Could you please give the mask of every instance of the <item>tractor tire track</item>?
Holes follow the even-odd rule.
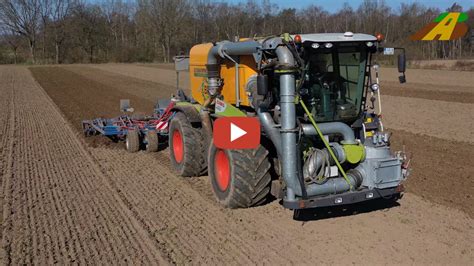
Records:
[[[8,138],[8,150],[6,167],[2,172],[3,194],[3,233],[4,263],[9,264],[92,263],[115,263],[119,262],[166,263],[161,257],[159,249],[109,185],[76,136],[49,98],[35,82],[26,68],[0,68],[1,73],[8,73],[11,77],[9,84],[1,87],[2,95],[12,95],[11,99]]]

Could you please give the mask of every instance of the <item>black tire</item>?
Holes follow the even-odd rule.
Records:
[[[145,135],[144,138],[144,144],[146,152],[157,152],[158,150],[159,144],[158,135],[156,131],[154,130],[148,130]]]
[[[244,208],[261,205],[267,201],[270,193],[271,173],[270,175],[271,164],[268,156],[269,152],[261,144],[257,149],[234,150],[221,150],[212,144],[209,150],[208,165],[208,171],[211,181],[212,189],[219,203],[228,208]],[[220,181],[219,175],[223,174],[225,176],[226,170],[221,169],[226,163],[222,156],[226,156],[229,169],[229,180],[225,181],[226,178]]]
[[[187,119],[184,113],[177,112],[170,122],[169,133],[169,139],[170,159],[172,165],[178,174],[184,177],[197,176],[205,174],[207,169],[205,146],[205,141],[201,132],[202,132],[200,128],[193,128],[191,124]]]
[[[126,143],[125,143],[127,151],[131,152],[132,153],[139,151],[140,147],[140,142],[139,133],[137,129],[129,129],[126,136]]]

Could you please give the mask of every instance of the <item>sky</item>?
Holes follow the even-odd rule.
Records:
[[[330,12],[335,12],[341,8],[345,2],[349,3],[353,8],[357,8],[363,0],[292,0],[270,0],[270,2],[276,4],[282,8],[303,8],[309,5],[313,4],[318,6],[322,6],[326,10]],[[462,6],[466,10],[474,6],[474,0],[421,0],[417,1],[413,0],[385,0],[386,4],[393,8],[394,10],[398,9],[401,3],[410,3],[417,2],[422,4],[428,7],[436,7],[440,9],[440,10],[444,10],[452,6],[455,2]],[[226,1],[220,0],[216,0],[216,2],[243,3],[247,2],[247,0],[230,0]],[[262,0],[255,0],[256,2],[260,2]]]

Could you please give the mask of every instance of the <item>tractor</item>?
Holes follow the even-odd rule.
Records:
[[[183,177],[198,176],[208,174],[213,192],[218,202],[228,208],[244,208],[260,205],[275,197],[280,198],[284,207],[295,210],[351,204],[380,198],[398,200],[403,194],[404,189],[403,182],[409,174],[409,159],[404,151],[394,152],[390,149],[390,133],[385,130],[382,121],[378,72],[379,66],[374,62],[377,54],[391,55],[398,54],[398,69],[401,83],[405,82],[405,50],[401,48],[382,48],[383,35],[346,33],[285,34],[263,38],[249,38],[194,45],[187,56],[179,56],[179,69],[189,70],[191,95],[179,97],[173,109],[175,113],[169,123],[169,147],[171,163],[177,173]],[[253,117],[259,120],[261,131],[260,145],[253,149],[222,149],[215,146],[213,140],[213,127],[216,121],[223,117]]]

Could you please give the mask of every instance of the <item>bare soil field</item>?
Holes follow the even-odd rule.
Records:
[[[2,259],[5,264],[68,264],[72,263],[93,264],[138,262],[147,263],[166,262],[162,257],[159,246],[152,239],[106,180],[99,168],[55,105],[34,80],[27,68],[7,67],[0,67],[1,96],[2,137],[1,167],[3,220],[2,233]]]
[[[118,99],[129,98],[139,111],[150,112],[155,98],[166,96],[174,92],[174,71],[149,67],[118,65],[101,65],[100,69],[83,66],[53,67],[35,67],[30,69],[41,88],[23,68],[0,68],[2,95],[13,95],[7,100],[2,96],[0,123],[0,142],[2,146],[0,163],[4,214],[3,231],[4,260],[14,263],[90,262],[94,263],[143,262],[173,263],[218,264],[236,263],[243,264],[316,264],[376,263],[381,264],[470,264],[474,258],[472,243],[474,235],[472,197],[472,144],[397,130],[394,134],[394,146],[405,145],[414,152],[413,173],[407,186],[410,192],[396,205],[381,201],[338,209],[326,209],[306,213],[305,222],[293,221],[291,211],[282,208],[277,200],[257,208],[234,210],[223,209],[214,201],[207,177],[183,179],[170,172],[167,150],[153,154],[141,152],[132,155],[114,144],[108,145],[102,139],[86,143],[79,132],[81,119],[118,115]],[[20,125],[23,130],[12,130]],[[389,98],[384,105],[391,105]]]
[[[398,82],[398,77],[399,75],[396,68],[381,68],[380,75],[382,85],[387,84],[389,88],[395,86],[410,89],[433,91],[440,91],[474,93],[474,76],[472,72],[453,71],[445,70],[412,69],[407,69],[406,73],[407,83],[400,85]]]
[[[141,66],[137,65],[117,64],[101,64],[99,65],[92,65],[95,69],[99,69],[104,71],[122,75],[133,78],[136,78],[157,83],[167,85],[171,87],[176,87],[176,72],[172,69],[159,69],[151,67]],[[185,88],[189,88],[189,76],[188,72],[181,72],[180,75],[180,87]]]
[[[435,100],[429,100],[421,98],[406,97],[382,95],[382,112],[385,124],[391,129],[404,130],[411,132],[445,139],[474,144],[474,117],[474,103],[466,103],[450,102]]]
[[[416,84],[401,84],[398,82],[386,82],[382,82],[383,88],[383,95],[398,96],[412,98],[418,98],[432,100],[436,100],[448,102],[463,103],[474,103],[474,89],[470,92],[456,91],[456,88],[449,88],[449,90],[442,90],[447,88],[445,86],[441,88],[442,89],[431,86],[427,88],[423,89],[423,86]]]

